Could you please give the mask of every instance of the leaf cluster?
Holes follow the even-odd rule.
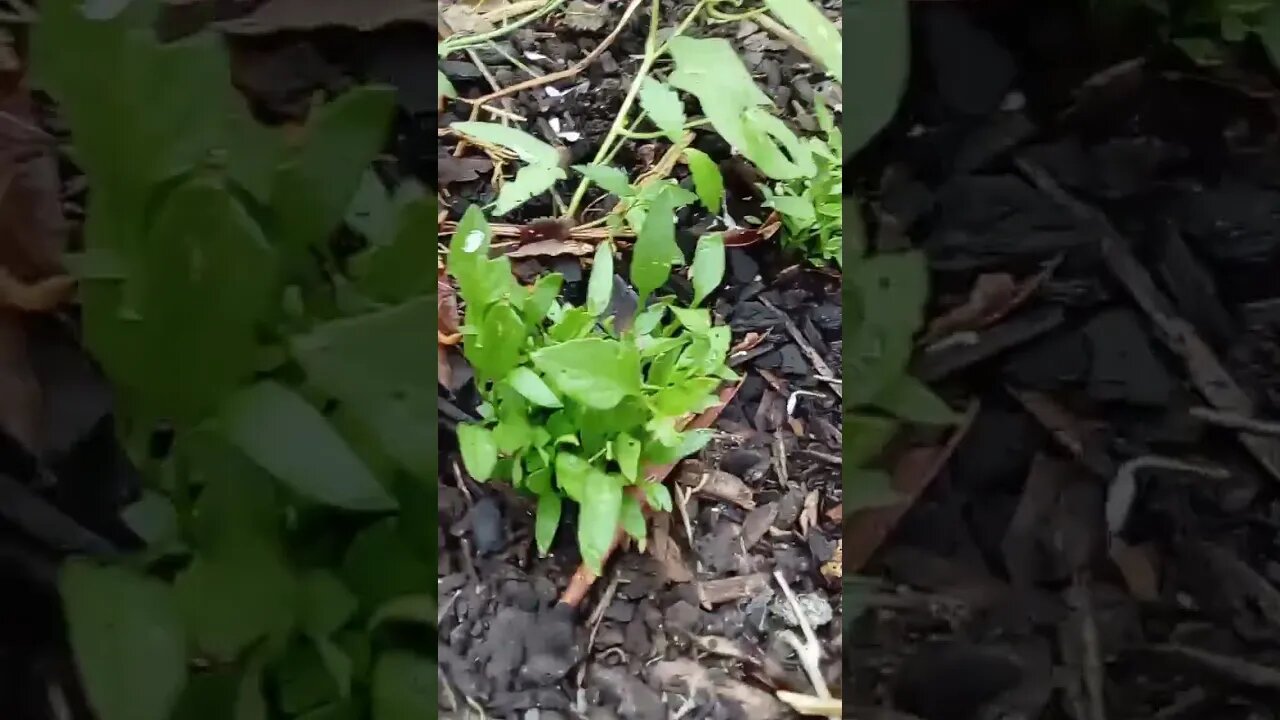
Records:
[[[683,419],[717,404],[720,384],[738,379],[725,364],[730,345],[730,328],[714,324],[709,309],[699,306],[722,281],[725,263],[723,237],[714,234],[699,240],[689,274],[695,293],[688,307],[669,297],[648,298],[668,281],[672,267],[686,262],[674,238],[677,185],[664,181],[646,208],[630,266],[630,278],[642,297],[634,317],[609,313],[615,287],[614,258],[608,242],[597,247],[584,304],[578,307],[563,298],[563,276],[548,273],[527,289],[516,283],[506,256],[490,257],[490,230],[479,207],[470,206],[451,239],[447,267],[465,304],[464,348],[483,398],[481,422],[459,425],[458,436],[465,467],[476,480],[501,479],[537,497],[535,535],[540,552],[547,553],[561,522],[565,499],[579,506],[577,539],[584,561],[598,572],[620,526],[639,542],[645,541],[644,505],[670,511],[671,500],[665,486],[646,477],[646,468],[671,463],[701,449],[711,437],[706,430],[680,430]]]
[[[1159,35],[1187,55],[1192,61],[1202,65],[1220,65],[1227,59],[1233,48],[1256,38],[1275,67],[1280,68],[1280,4],[1274,0],[1189,0],[1180,2],[1168,0],[1093,0],[1094,11],[1104,19],[1119,17],[1125,18],[1140,14],[1152,21]]]
[[[118,412],[130,447],[145,448],[155,429],[168,426],[175,436],[171,451],[158,458],[136,449],[149,489],[124,515],[148,548],[114,565],[71,560],[62,573],[61,588],[72,646],[89,699],[101,720],[217,719],[397,720],[426,716],[434,706],[434,518],[433,381],[426,330],[434,321],[430,282],[411,270],[435,228],[435,199],[409,187],[391,197],[368,184],[366,171],[384,143],[395,102],[392,89],[373,87],[355,89],[314,111],[298,140],[256,123],[231,87],[228,59],[218,37],[203,34],[175,43],[160,43],[150,30],[156,3],[137,1],[112,19],[89,19],[72,0],[45,1],[32,41],[37,82],[55,98],[72,133],[74,158],[90,182],[84,253],[74,261],[81,278],[85,341],[118,391]],[[357,197],[386,211],[363,217],[370,242],[348,272],[341,272],[328,242]]]

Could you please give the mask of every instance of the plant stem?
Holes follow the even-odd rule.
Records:
[[[438,56],[442,58],[453,52],[482,44],[490,40],[501,37],[527,24],[548,14],[564,4],[565,0],[550,0],[545,6],[509,24],[491,31],[475,35],[456,36],[448,39],[438,45]]]
[[[621,141],[626,118],[637,98],[640,86],[660,56],[665,53],[671,40],[683,33],[707,4],[707,0],[700,0],[675,29],[669,38],[660,45],[657,44],[659,12],[659,0],[653,0],[649,33],[646,43],[646,53],[611,127],[591,164],[600,164],[613,150],[613,143]],[[566,212],[566,217],[572,219],[575,215],[590,185],[590,180],[584,177],[577,187]]]
[[[667,136],[664,131],[636,132],[626,129],[619,132],[621,137],[628,139],[637,140],[656,139]],[[704,125],[709,124],[709,119],[701,118],[688,123],[684,125],[683,129],[687,130]]]

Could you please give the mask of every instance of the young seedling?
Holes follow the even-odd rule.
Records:
[[[536,497],[535,537],[540,553],[548,553],[560,524],[566,499],[578,506],[577,543],[587,567],[598,575],[619,528],[642,544],[646,541],[645,506],[667,512],[672,506],[668,489],[646,476],[646,467],[673,462],[700,450],[710,438],[709,431],[679,431],[680,420],[717,404],[720,384],[738,379],[725,363],[730,344],[730,328],[713,324],[709,310],[699,306],[723,279],[724,243],[718,234],[701,238],[691,266],[694,301],[684,307],[668,296],[644,302],[666,282],[673,266],[685,261],[674,240],[674,192],[669,190],[654,197],[633,251],[630,278],[642,297],[635,317],[621,319],[607,314],[613,289],[614,260],[610,243],[601,243],[596,253],[583,307],[561,302],[562,276],[545,274],[529,290],[516,284],[507,257],[489,257],[490,232],[481,210],[472,205],[456,229],[449,249],[448,272],[455,279],[465,308],[463,353],[474,368],[482,397],[481,422],[458,426],[460,448],[467,471],[478,480],[502,479]]]

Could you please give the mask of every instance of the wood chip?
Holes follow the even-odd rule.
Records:
[[[705,581],[696,584],[700,604],[709,609],[715,606],[745,598],[757,596],[770,588],[771,579],[769,573],[755,573],[755,574]]]
[[[593,254],[596,246],[588,243],[572,240],[545,239],[523,244],[505,254],[512,258],[535,257],[549,257],[569,255],[581,257]]]
[[[756,506],[753,492],[742,479],[722,470],[704,468],[701,463],[691,462],[686,464],[676,479],[681,484],[687,487],[696,488],[698,494],[732,503],[747,510],[753,510]]]
[[[1247,417],[1256,416],[1255,404],[1227,371],[1211,348],[1196,332],[1191,324],[1177,315],[1172,303],[1158,288],[1150,275],[1132,251],[1129,244],[1118,232],[1103,213],[1082,203],[1063,190],[1043,168],[1024,160],[1018,160],[1018,165],[1037,186],[1073,212],[1083,224],[1099,236],[1103,258],[1111,272],[1151,321],[1160,340],[1185,363],[1192,383],[1214,408]],[[1242,433],[1238,439],[1275,481],[1280,481],[1280,439]]]

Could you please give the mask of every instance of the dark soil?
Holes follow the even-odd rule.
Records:
[[[1280,686],[1278,501],[1272,437],[1238,435],[1204,419],[1206,406],[1257,418],[1278,413],[1276,272],[1280,260],[1280,200],[1275,76],[1258,48],[1249,47],[1239,62],[1215,69],[1198,68],[1140,35],[1102,32],[1071,3],[913,3],[914,82],[894,127],[859,159],[859,174],[884,244],[904,235],[929,255],[939,317],[962,303],[980,277],[1006,273],[1018,284],[1044,272],[1032,295],[993,324],[971,324],[957,337],[921,346],[918,370],[957,405],[979,408],[937,476],[898,479],[931,484],[867,565],[845,569],[865,577],[858,594],[864,610],[846,639],[845,705],[885,707],[922,720],[997,718],[1273,718]],[[881,515],[867,510],[845,521],[849,543]]]
[[[839,276],[799,265],[767,242],[728,251],[726,284],[713,298],[714,313],[733,327],[734,345],[745,347],[730,362],[746,379],[715,425],[717,437],[700,458],[677,467],[668,483],[677,493],[677,512],[654,519],[648,548],[620,551],[577,611],[556,604],[579,560],[569,517],[547,559],[538,558],[532,538],[532,499],[496,485],[478,485],[463,473],[451,427],[477,402],[465,369],[455,362],[455,386],[442,400],[440,518],[441,710],[449,717],[548,718],[752,718],[793,717],[774,696],[774,689],[815,692],[779,631],[800,633],[772,573],[780,574],[819,627],[827,685],[838,691],[841,611],[837,522],[827,514],[839,505],[841,426],[838,397],[806,353],[815,352],[839,379],[841,336]],[[554,85],[564,96],[550,97],[543,88],[517,93],[509,109],[528,118],[525,128],[567,151],[573,163],[590,162],[612,122],[640,60],[648,24],[647,2],[611,47],[578,77]],[[784,109],[794,99],[808,106],[821,79],[802,56],[752,26],[735,23],[694,31],[736,38],[757,78]],[[558,13],[501,41],[509,52],[542,74],[565,68],[589,53],[616,25],[626,3],[602,3],[598,30],[567,29]],[[454,158],[454,142],[445,140],[439,149],[440,188],[451,218],[457,218],[469,203],[492,200],[491,167],[475,150]],[[527,280],[546,270],[565,273],[569,299],[585,294],[586,272],[578,258],[522,258],[516,272]],[[442,66],[463,96],[475,97],[491,89],[476,66],[462,53]],[[637,176],[666,151],[666,141],[629,143],[612,164]],[[678,239],[688,253],[699,235],[720,221],[690,207],[677,218]],[[481,59],[502,87],[529,77],[498,53],[481,53]],[[730,186],[730,213],[765,217],[748,183]],[[519,223],[558,213],[549,200],[531,202],[502,221]],[[729,161],[728,149],[708,132],[696,144],[718,161]],[[470,105],[452,103],[440,119],[441,126],[470,115]],[[664,24],[673,25],[692,3],[664,3]],[[688,282],[678,273],[665,291],[688,298]],[[593,220],[611,205],[597,202],[579,221]],[[556,189],[566,201],[576,186],[576,175]],[[687,169],[680,165],[672,175],[690,188]],[[790,335],[779,312],[789,318],[802,342]],[[592,189],[583,207],[590,207],[600,191]],[[562,137],[565,130],[582,134],[576,141]]]

